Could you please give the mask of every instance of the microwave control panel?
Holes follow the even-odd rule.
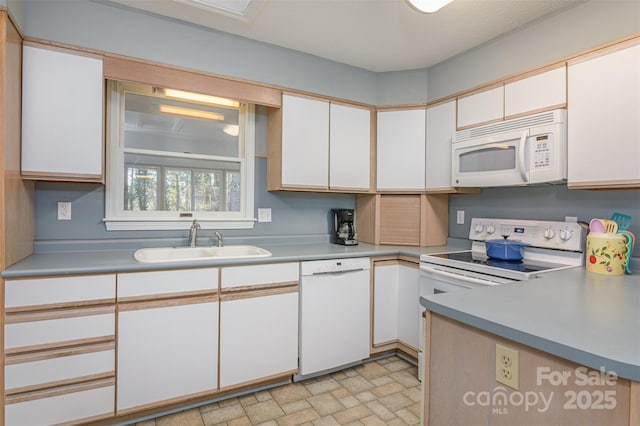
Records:
[[[545,134],[530,137],[533,157],[532,165],[533,169],[539,169],[551,167],[552,146],[553,142],[551,134]]]

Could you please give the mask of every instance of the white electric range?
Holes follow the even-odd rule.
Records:
[[[571,222],[539,221],[483,218],[474,218],[471,222],[469,235],[472,245],[470,250],[422,255],[420,259],[420,296],[459,291],[498,285],[533,279],[541,275],[564,269],[581,266],[584,261],[584,252],[586,229],[582,224]],[[522,261],[506,261],[488,258],[484,241],[506,237],[529,244],[524,249],[524,255]],[[419,370],[422,370],[422,353],[424,349],[424,339],[421,319],[420,322]]]

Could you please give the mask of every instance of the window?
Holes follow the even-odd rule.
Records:
[[[159,229],[183,229],[196,218],[204,228],[253,228],[254,122],[254,107],[233,100],[162,88],[110,81],[108,85],[109,94],[106,205],[105,222],[108,230]]]

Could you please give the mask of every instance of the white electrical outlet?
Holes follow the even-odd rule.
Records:
[[[272,215],[271,208],[258,208],[258,222],[272,222]]]
[[[457,219],[456,223],[460,225],[464,224],[465,218],[465,214],[464,210],[457,210]]]
[[[519,359],[518,352],[515,350],[496,343],[496,381],[506,385],[516,390],[519,388]]]
[[[70,202],[58,202],[57,209],[57,219],[60,220],[71,220],[71,211],[72,203]]]

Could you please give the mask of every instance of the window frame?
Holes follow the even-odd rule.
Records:
[[[157,211],[132,211],[124,210],[125,189],[125,161],[124,120],[125,114],[124,91],[149,94],[141,90],[149,86],[111,80],[107,80],[106,155],[105,216],[103,221],[107,230],[177,230],[188,229],[195,218],[203,229],[253,229],[256,220],[254,216],[255,136],[255,105],[241,102],[239,118],[240,122],[239,153],[237,160],[240,165],[240,183],[241,187],[240,212],[215,212],[193,211],[185,212]],[[167,157],[199,160],[203,159],[230,162],[230,157],[205,156],[197,154],[167,153]],[[149,155],[148,151],[129,148],[126,152],[137,154]],[[201,168],[194,165],[193,170]],[[142,92],[135,92],[138,87]]]

